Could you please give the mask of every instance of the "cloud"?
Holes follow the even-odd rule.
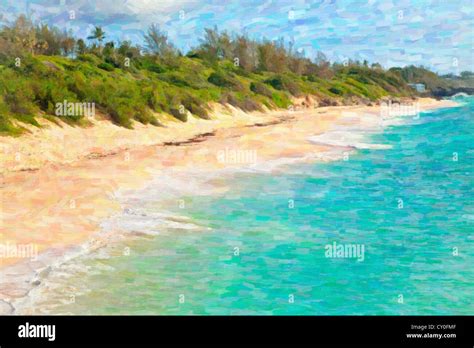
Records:
[[[199,5],[199,2],[196,0],[138,0],[129,0],[124,2],[124,9],[133,13],[140,15],[150,13],[170,13],[179,11],[184,9],[191,5]]]

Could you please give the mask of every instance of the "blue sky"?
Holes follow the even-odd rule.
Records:
[[[33,19],[72,30],[77,36],[87,36],[95,24],[103,26],[110,40],[121,40],[128,39],[141,43],[144,31],[152,23],[158,23],[175,44],[184,51],[198,44],[204,28],[216,25],[221,29],[247,34],[254,38],[260,38],[294,40],[297,48],[304,49],[306,56],[312,58],[318,50],[322,51],[333,61],[342,61],[348,58],[378,62],[386,67],[410,65],[423,65],[441,73],[474,70],[473,46],[474,34],[474,2],[470,0],[325,0],[251,0],[229,1],[173,0],[0,0],[1,22],[12,21],[19,13],[29,13]],[[74,11],[75,18],[70,20],[70,11]]]

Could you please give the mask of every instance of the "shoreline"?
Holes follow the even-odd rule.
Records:
[[[187,175],[200,171],[204,174],[226,169],[246,168],[284,159],[293,159],[297,161],[336,160],[340,158],[343,151],[353,151],[354,147],[312,142],[307,138],[317,135],[328,134],[343,127],[354,127],[367,131],[380,131],[384,125],[380,125],[380,106],[345,106],[341,107],[328,107],[289,112],[281,111],[265,114],[251,115],[243,113],[236,115],[224,115],[211,121],[197,121],[187,124],[179,123],[177,127],[161,128],[154,127],[151,131],[145,130],[145,137],[139,136],[143,129],[120,131],[104,136],[112,128],[96,129],[98,137],[103,130],[103,147],[93,147],[93,151],[74,160],[77,150],[86,147],[74,148],[64,154],[65,161],[61,163],[43,163],[32,169],[32,162],[18,171],[4,171],[2,184],[3,222],[0,231],[2,239],[18,245],[32,243],[38,246],[41,257],[36,261],[0,258],[0,266],[5,276],[0,279],[0,313],[13,313],[12,301],[26,297],[35,284],[35,276],[51,267],[51,261],[60,259],[66,251],[90,241],[100,229],[100,222],[124,210],[116,196],[119,191],[144,189],[151,179],[173,175],[181,176],[181,182],[185,182]],[[240,161],[219,160],[217,152],[226,150],[253,151],[257,154],[255,163],[233,163]],[[437,108],[456,106],[454,102],[420,98],[420,111]],[[76,139],[65,140],[64,149],[79,143],[93,128],[73,129]],[[118,141],[127,131],[132,137]],[[165,132],[158,143],[156,133]],[[35,134],[28,140],[34,145]],[[53,128],[52,132],[58,137],[58,130]],[[45,145],[37,148],[47,150],[49,146]],[[107,239],[102,237],[97,247]],[[133,144],[134,139],[139,139],[138,144]],[[23,138],[16,138],[20,143]]]

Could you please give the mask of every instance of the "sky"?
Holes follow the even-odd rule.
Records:
[[[0,23],[10,22],[20,14],[27,14],[36,21],[72,30],[75,35],[86,38],[96,24],[103,27],[109,40],[131,40],[137,43],[143,43],[143,34],[151,23],[155,23],[169,35],[171,41],[184,52],[199,44],[205,28],[217,26],[220,30],[246,34],[255,39],[277,39],[282,37],[287,41],[294,41],[296,48],[303,50],[308,58],[316,57],[316,51],[323,51],[331,61],[342,62],[346,59],[366,60],[371,63],[378,62],[387,68],[395,66],[422,65],[440,73],[458,73],[465,70],[474,70],[474,0],[259,0],[111,0],[0,0]]]

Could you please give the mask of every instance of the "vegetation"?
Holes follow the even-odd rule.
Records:
[[[377,63],[369,67],[367,63],[351,62],[345,65],[329,63],[322,52],[312,61],[283,41],[254,41],[245,36],[234,35],[214,29],[206,29],[201,44],[185,55],[169,42],[167,36],[153,24],[144,36],[145,47],[140,47],[129,42],[104,42],[107,36],[101,27],[95,27],[87,41],[74,38],[70,33],[44,25],[36,25],[22,15],[11,25],[0,29],[0,134],[17,135],[24,131],[23,123],[39,126],[36,118],[45,117],[54,121],[58,117],[73,125],[87,124],[84,115],[56,116],[55,105],[62,102],[95,103],[95,109],[100,111],[118,125],[131,128],[134,120],[146,124],[160,125],[159,115],[167,114],[179,121],[186,122],[189,114],[204,119],[208,119],[211,103],[224,103],[248,111],[290,107],[294,98],[310,95],[322,105],[334,105],[375,101],[385,96],[413,96],[417,93],[405,83],[415,80],[427,84],[428,88],[439,88],[440,79],[436,74],[416,68],[383,70]]]

